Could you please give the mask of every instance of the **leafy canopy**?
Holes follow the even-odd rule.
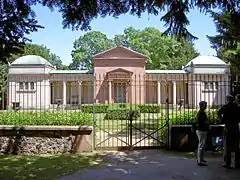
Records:
[[[239,61],[240,57],[240,12],[231,13],[226,11],[219,12],[221,13],[211,12],[211,13],[214,20],[217,31],[218,34],[214,36],[208,36],[213,48],[217,51],[218,56],[227,62],[230,62],[233,72],[239,72],[240,70],[240,65]]]
[[[224,9],[230,12],[235,12],[239,10],[240,0],[162,0],[84,0],[0,0],[0,53],[1,61],[7,63],[9,57],[16,53],[23,52],[23,44],[30,40],[26,38],[26,34],[36,31],[43,26],[38,25],[35,14],[31,7],[36,4],[41,4],[50,8],[58,10],[62,15],[64,28],[68,28],[86,30],[90,30],[91,28],[90,24],[93,19],[100,17],[112,16],[116,18],[123,14],[129,13],[140,17],[143,12],[147,12],[150,14],[158,15],[162,11],[166,12],[160,19],[165,22],[165,26],[167,27],[165,34],[170,34],[179,39],[183,37],[192,40],[197,38],[188,31],[187,27],[190,23],[187,17],[187,15],[191,9],[197,8],[204,13],[211,9]]]
[[[73,44],[74,50],[72,51],[72,55],[73,61],[69,66],[70,69],[80,69],[83,67],[88,69],[92,69],[92,62],[91,60],[93,55],[97,53],[105,50],[110,48],[114,46],[114,44],[113,40],[109,39],[106,35],[98,31],[91,31],[93,32],[89,32],[82,36],[80,36],[76,41],[75,39],[74,46]]]
[[[230,11],[234,11],[239,8],[240,2],[239,0],[175,0],[123,0],[119,1],[113,0],[76,0],[78,1],[70,0],[39,0],[42,4],[52,8],[58,9],[62,14],[63,20],[63,24],[64,28],[68,28],[86,30],[91,30],[90,23],[94,18],[110,16],[117,17],[123,14],[129,13],[140,17],[143,12],[147,12],[150,14],[159,15],[160,12],[165,11],[167,12],[160,19],[165,22],[167,29],[165,33],[174,35],[178,38],[184,37],[191,41],[197,38],[187,30],[187,27],[190,23],[187,17],[188,12],[195,7],[201,11],[206,12],[212,8],[222,9],[224,8]]]
[[[43,27],[37,24],[38,23],[36,19],[35,14],[32,10],[31,7],[35,2],[30,0],[29,1],[21,0],[1,0],[0,3],[0,52],[1,62],[6,63],[7,63],[10,57],[14,54],[15,54],[19,53],[23,51],[24,43],[28,41],[30,40],[25,36],[25,35],[35,31],[39,28]]]
[[[150,27],[140,30],[130,27],[125,29],[123,34],[114,35],[116,36],[112,39],[109,39],[106,35],[98,31],[94,31],[87,33],[83,36],[80,36],[74,43],[74,49],[72,52],[73,61],[70,65],[70,69],[79,69],[83,65],[88,69],[92,69],[92,56],[100,52],[108,49],[117,45],[117,44],[121,44],[136,51],[144,54],[148,57],[147,62],[147,69],[181,69],[182,65],[184,65],[191,59],[198,55],[192,44],[185,39],[181,39],[180,41],[173,37],[163,35],[158,29]]]
[[[11,61],[12,61],[21,56],[28,55],[36,55],[40,56],[49,61],[52,65],[56,66],[57,69],[67,69],[68,67],[62,64],[60,57],[50,51],[47,47],[43,45],[33,44],[28,43],[24,45],[24,51],[20,53],[12,56]]]

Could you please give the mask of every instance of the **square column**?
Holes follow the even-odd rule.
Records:
[[[65,105],[66,107],[66,81],[63,81],[63,97],[62,95],[63,99],[62,102],[64,107]]]
[[[109,93],[108,91],[109,97],[109,104],[112,103],[112,82],[110,81],[108,81],[108,89]]]
[[[161,81],[158,81],[157,84],[157,97],[158,99],[157,100],[158,104],[161,104]]]
[[[81,105],[82,104],[81,99],[81,92],[82,94],[81,90],[82,92],[82,87],[81,86],[82,82],[80,81],[78,81],[78,104]]]
[[[176,85],[176,81],[171,82],[173,83],[173,105],[176,105],[177,103],[177,96]]]

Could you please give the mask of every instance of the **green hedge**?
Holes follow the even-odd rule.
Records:
[[[169,114],[169,124],[172,125],[176,125],[191,124],[196,117],[197,114],[197,110],[194,110],[192,111],[178,112],[174,112]],[[217,112],[217,110],[207,110],[206,113],[208,117],[210,124],[212,124],[217,123],[218,119]],[[165,116],[167,115],[161,117],[162,122],[163,121],[166,121],[167,117]]]
[[[126,120],[130,119],[130,115],[132,115],[134,119],[136,119],[140,117],[140,111],[138,110],[131,110],[127,108],[123,108],[121,109],[114,109],[108,110],[104,118],[104,119],[113,120]]]
[[[95,112],[98,113],[106,113],[109,111],[107,110],[122,109],[130,109],[131,106],[132,108],[133,109],[140,110],[140,113],[160,113],[161,111],[161,106],[157,104],[140,104],[142,105],[136,104],[132,104],[132,105],[125,103],[115,103],[113,104],[96,104],[95,107]],[[93,104],[83,104],[81,107],[82,112],[87,113],[93,113]]]
[[[106,113],[109,107],[109,105],[107,104],[95,104],[95,108],[94,105],[92,104],[83,104],[81,107],[82,112],[85,113],[93,113],[94,111],[94,107],[95,109],[96,114],[97,113]]]
[[[192,124],[193,120],[195,119],[197,114],[197,110],[192,110],[194,111],[176,112],[174,112],[169,114],[169,125],[179,125]],[[168,126],[164,126],[159,132],[159,140],[164,143],[168,143]],[[208,110],[206,111],[210,124],[213,124],[218,122],[217,111],[218,110]],[[165,124],[167,123],[167,118],[166,116],[162,116],[160,120],[160,125],[158,126],[162,127]]]
[[[78,112],[56,112],[44,111],[40,112],[34,111],[24,111],[20,112],[10,111],[2,111],[4,112],[0,112],[0,124],[3,125],[92,125],[93,123],[92,115],[90,114]]]
[[[157,104],[141,104],[143,105],[138,105],[139,108],[141,113],[160,113],[161,111],[161,106]]]

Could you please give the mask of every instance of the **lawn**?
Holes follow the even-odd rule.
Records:
[[[73,172],[85,169],[98,164],[103,163],[103,154],[99,153],[81,153],[83,154],[79,154],[53,155],[42,155],[36,156],[38,155],[30,156],[0,156],[0,179],[3,180],[53,180],[57,179],[62,176]]]

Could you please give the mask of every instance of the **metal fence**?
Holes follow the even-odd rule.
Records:
[[[85,74],[67,74],[45,75],[41,76],[33,75],[13,75],[8,77],[6,85],[1,86],[0,98],[1,108],[0,123],[5,124],[30,124],[37,125],[41,124],[50,125],[94,125],[94,145],[96,149],[122,149],[151,148],[168,147],[169,143],[169,129],[171,125],[189,124],[195,116],[198,108],[198,102],[205,100],[208,104],[207,113],[211,123],[217,123],[216,110],[225,103],[225,94],[237,93],[238,85],[238,80],[232,80],[231,76],[224,74],[202,75],[204,74],[180,74],[176,73],[168,74],[161,74],[135,75],[125,72],[123,73],[114,73],[101,75]]]

